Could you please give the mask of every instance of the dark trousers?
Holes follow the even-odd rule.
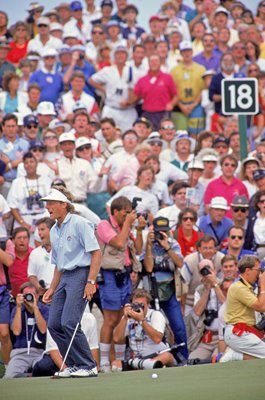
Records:
[[[48,354],[44,354],[43,358],[40,361],[36,362],[33,368],[32,373],[32,377],[49,376],[51,376],[55,374],[59,369]]]
[[[77,324],[81,317],[84,307],[84,301],[83,296],[88,274],[88,267],[78,267],[73,270],[63,272],[61,278],[60,282],[53,297],[49,315],[48,326],[51,335],[58,347],[62,356],[64,357],[72,337]],[[90,369],[94,368],[96,364],[92,356],[86,337],[81,329],[80,324],[79,326],[69,352],[66,362],[68,366],[72,366],[76,365],[79,368]]]
[[[143,109],[142,117],[144,117],[150,121],[153,129],[153,131],[158,131],[160,127],[160,123],[163,118],[168,118],[170,117],[170,113],[166,111],[156,112],[152,112],[144,111]]]

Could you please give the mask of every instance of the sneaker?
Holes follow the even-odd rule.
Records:
[[[98,376],[98,372],[97,367],[95,367],[89,370],[87,369],[78,369],[75,371],[71,373],[71,377],[76,378],[81,378],[96,377]]]
[[[75,372],[76,370],[77,372],[77,368],[75,367],[69,367],[60,372],[55,372],[54,376],[56,377],[63,378],[69,378],[71,377],[71,373]]]
[[[119,367],[115,365],[112,365],[111,370],[113,372],[121,372],[122,371],[122,367]]]
[[[110,373],[111,371],[111,367],[109,363],[105,363],[107,364],[103,364],[100,368],[100,372],[103,373]]]
[[[231,349],[232,348],[227,347],[227,348],[221,357],[219,361],[221,363],[229,362],[231,361],[235,361],[239,358],[236,357],[238,353]]]

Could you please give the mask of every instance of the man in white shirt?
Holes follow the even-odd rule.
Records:
[[[36,52],[41,55],[45,49],[52,48],[58,50],[61,46],[62,48],[62,42],[61,40],[50,35],[49,30],[50,22],[49,18],[45,17],[40,17],[37,22],[38,32],[38,34],[33,38],[35,39],[30,40],[28,46],[28,53],[31,52]]]

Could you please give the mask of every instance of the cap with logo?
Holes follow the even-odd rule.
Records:
[[[83,9],[82,3],[79,1],[72,1],[70,4],[70,10],[73,11],[78,11]]]
[[[76,139],[74,133],[72,132],[73,130],[72,131],[63,133],[59,136],[59,142],[60,144],[67,141],[74,142],[75,144]]]
[[[90,145],[91,148],[91,140],[89,138],[85,137],[78,137],[80,138],[76,139],[75,146],[76,150],[77,150],[81,147],[86,145]]]
[[[256,169],[258,170],[254,171],[253,175],[253,179],[257,181],[258,180],[264,178],[265,178],[265,169],[263,168],[259,168],[261,169]]]
[[[39,104],[37,108],[37,114],[46,115],[56,115],[55,109],[53,104],[52,102],[44,101],[40,103]]]
[[[179,46],[179,50],[181,51],[188,50],[192,50],[193,48],[192,49],[192,44],[191,42],[187,40],[182,40],[184,41],[180,42]]]
[[[169,231],[170,229],[169,223],[169,219],[165,217],[158,217],[153,220],[153,227],[155,231]]]
[[[29,150],[35,149],[37,148],[44,149],[45,147],[44,143],[40,140],[33,140],[35,141],[31,141],[30,145]]]
[[[230,207],[245,208],[249,208],[249,203],[246,197],[242,195],[243,196],[237,195],[239,196],[235,196],[230,205],[232,206]]]
[[[34,124],[38,125],[39,122],[37,117],[35,115],[31,114],[26,116],[23,119],[23,125],[26,126],[31,125],[29,124]]]

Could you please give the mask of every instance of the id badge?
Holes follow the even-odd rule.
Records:
[[[190,199],[194,198],[195,194],[195,188],[186,188],[186,199],[192,200]]]

